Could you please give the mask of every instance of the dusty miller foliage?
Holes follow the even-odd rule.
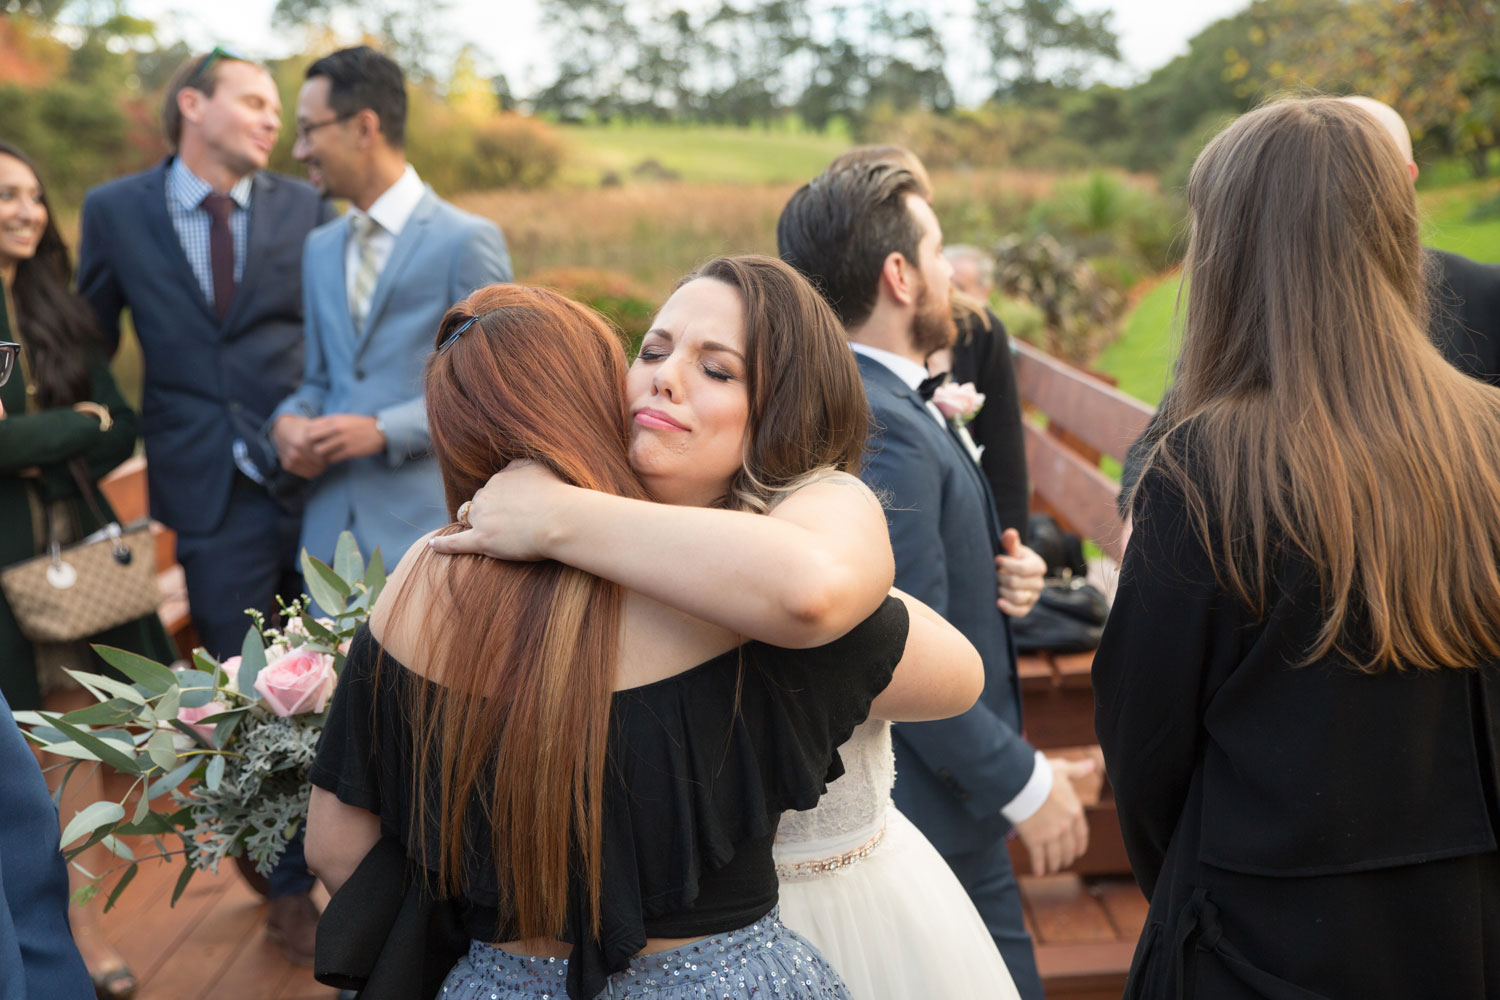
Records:
[[[216,791],[200,783],[187,795],[177,788],[171,793],[177,804],[190,807],[194,828],[185,832],[192,863],[196,869],[216,871],[219,861],[236,853],[235,844],[243,842],[243,852],[263,875],[270,874],[306,814],[310,796],[309,773],[321,730],[320,716],[300,715],[287,718],[248,718],[241,727],[235,745],[245,756],[226,758],[225,772]]]

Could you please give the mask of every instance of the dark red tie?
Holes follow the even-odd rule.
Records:
[[[210,234],[211,268],[215,311],[221,324],[226,320],[235,291],[234,254],[233,239],[229,219],[234,202],[226,195],[210,193],[203,200],[202,204],[211,217]]]

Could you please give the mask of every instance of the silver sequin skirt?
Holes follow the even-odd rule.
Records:
[[[843,981],[811,943],[780,923],[778,908],[764,917],[745,928],[692,942],[676,949],[636,957],[629,968],[612,976],[599,998],[649,997],[653,1000],[762,1000],[773,997],[788,1000],[851,1000]],[[441,989],[441,1000],[566,1000],[567,959],[516,956],[484,942],[472,941],[468,955],[453,966]]]

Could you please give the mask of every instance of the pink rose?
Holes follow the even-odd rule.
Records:
[[[336,679],[332,657],[327,654],[314,652],[304,648],[298,648],[285,653],[260,671],[253,686],[275,714],[282,717],[309,712],[321,712],[332,693]]]
[[[242,657],[237,655],[224,659],[220,665],[226,677],[226,681],[223,687],[227,690],[239,693],[238,678]]]
[[[215,700],[198,707],[179,707],[177,718],[198,734],[207,745],[216,746],[213,737],[215,724],[198,724],[200,720],[231,710],[229,705],[224,702]]]
[[[936,387],[932,400],[944,417],[955,422],[961,426],[973,418],[985,402],[985,394],[979,393],[973,383],[956,384],[950,381]]]

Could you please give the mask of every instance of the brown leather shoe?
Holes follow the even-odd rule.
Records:
[[[283,896],[271,899],[266,927],[268,936],[280,945],[287,961],[300,966],[312,966],[314,962],[316,933],[319,911],[309,896],[304,894]]]

